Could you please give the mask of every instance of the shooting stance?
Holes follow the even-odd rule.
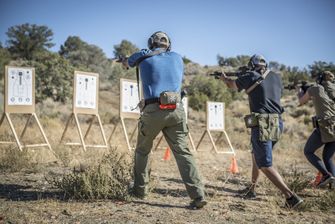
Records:
[[[251,114],[244,117],[247,128],[251,128],[252,159],[253,163],[252,172],[252,181],[251,185],[242,191],[245,198],[256,198],[255,187],[261,170],[272,183],[285,195],[286,201],[286,206],[290,208],[294,208],[301,204],[303,200],[291,191],[284,182],[281,176],[272,165],[272,150],[274,146],[279,139],[283,129],[283,123],[281,116],[284,110],[281,106],[280,101],[282,93],[282,83],[280,75],[267,69],[267,63],[264,57],[260,55],[253,55],[248,64],[249,70],[242,74],[235,80],[230,79],[223,73],[220,79],[223,80],[228,87],[240,91],[245,90],[248,95]]]
[[[299,90],[298,96],[300,105],[304,104],[311,99],[315,109],[316,115],[312,118],[314,130],[306,142],[304,149],[304,153],[307,159],[318,171],[322,173],[322,177],[320,181],[317,185],[317,187],[323,187],[328,184],[335,183],[335,167],[332,159],[335,152],[335,79],[334,74],[328,71],[325,71],[311,77],[316,78],[316,84],[308,88],[307,91]],[[315,151],[324,145],[322,156],[322,161],[315,153]]]
[[[144,49],[130,56],[127,61],[130,67],[138,66],[140,70],[140,74],[144,96],[144,101],[140,108],[141,114],[138,125],[138,136],[135,154],[134,177],[134,186],[132,190],[133,195],[140,198],[144,198],[148,194],[149,173],[148,158],[156,136],[162,131],[176,160],[182,179],[186,187],[188,194],[192,200],[190,204],[191,208],[199,209],[206,205],[203,187],[193,156],[188,148],[186,139],[188,132],[185,114],[181,100],[181,89],[183,74],[183,62],[182,58],[179,54],[170,51],[171,47],[170,39],[165,32],[157,31],[148,40],[148,49]]]

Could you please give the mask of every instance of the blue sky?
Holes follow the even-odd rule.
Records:
[[[39,0],[0,0],[0,41],[4,44],[7,39],[6,32],[10,26],[26,23],[46,25],[54,32],[54,44],[53,51],[58,51],[61,44],[70,36],[76,35],[88,43],[97,45],[105,52],[108,57],[113,57],[113,46],[120,43],[124,39],[129,40],[140,48],[146,48],[147,38],[154,32],[160,30],[167,32],[172,40],[172,49],[181,54],[202,65],[217,65],[216,54],[226,57],[241,55],[263,54],[269,61],[277,61],[286,65],[303,67],[311,64],[315,61],[335,62],[335,0],[208,0],[170,0],[166,1],[142,0]]]

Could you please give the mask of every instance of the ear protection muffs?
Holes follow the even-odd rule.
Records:
[[[170,39],[166,33],[161,31],[158,31],[153,34],[152,34],[148,40],[148,47],[151,51],[152,50],[160,44],[160,38],[163,38],[158,36],[159,34],[163,35],[164,38],[164,35],[167,39],[168,44],[167,49],[167,51],[170,51],[171,49],[171,43]]]
[[[324,74],[325,73],[321,72],[317,74],[316,82],[319,84],[321,84],[324,79]]]
[[[268,65],[265,59],[262,55],[255,55],[257,54],[253,55],[250,59],[248,63],[248,67],[252,70],[254,70],[258,65],[265,66],[266,69],[268,66]]]
[[[149,37],[148,42],[147,44],[149,49],[151,50],[155,47],[153,46],[154,44],[154,37],[156,33],[153,34]]]
[[[253,70],[255,67],[254,62],[253,64],[252,58],[249,60],[248,67]]]

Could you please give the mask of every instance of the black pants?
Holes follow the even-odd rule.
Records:
[[[335,167],[332,158],[335,152],[335,142],[323,143],[322,144],[320,131],[318,129],[314,129],[313,133],[311,135],[308,139],[304,148],[304,153],[309,162],[318,170],[324,175],[326,175],[329,173],[335,176]],[[323,146],[324,144],[324,147],[322,155],[322,160],[317,156],[315,155],[315,151],[319,148]]]

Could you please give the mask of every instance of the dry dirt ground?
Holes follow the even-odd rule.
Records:
[[[63,200],[62,194],[48,183],[47,179],[69,172],[79,163],[98,161],[99,149],[90,149],[86,152],[82,152],[79,148],[66,149],[58,143],[70,111],[70,107],[56,106],[52,103],[43,105],[43,113],[39,114],[47,136],[61,162],[55,163],[55,159],[48,150],[36,149],[30,149],[32,161],[38,161],[37,165],[25,165],[16,172],[0,169],[0,223],[136,223],[287,223],[335,223],[335,208],[331,207],[309,206],[330,191],[326,189],[315,189],[307,185],[299,193],[307,204],[297,211],[284,208],[284,199],[277,189],[262,175],[257,189],[258,195],[257,200],[245,200],[237,196],[237,191],[243,188],[250,178],[250,169],[251,165],[249,139],[248,133],[244,127],[242,115],[248,113],[247,101],[232,103],[226,112],[226,129],[236,151],[239,174],[230,175],[231,154],[215,154],[207,136],[198,153],[194,153],[204,183],[208,205],[200,210],[192,210],[188,208],[190,200],[181,181],[174,158],[168,161],[163,160],[166,143],[162,143],[160,148],[151,155],[152,163],[151,183],[152,191],[145,200],[133,199],[126,201],[100,200],[96,201],[83,201]],[[303,146],[311,130],[310,124],[306,123],[309,119],[310,112],[304,108],[296,109],[292,99],[284,101],[286,112],[284,116],[285,124],[285,131],[280,142],[274,152],[274,164],[287,182],[291,185],[298,185],[303,181],[312,181],[315,176],[315,169],[308,164],[302,152]],[[111,123],[118,114],[118,104],[116,99],[112,100],[107,93],[103,92],[100,97],[105,103],[101,105],[100,111],[107,137],[111,134],[113,127]],[[198,142],[205,127],[205,114],[189,110],[189,125],[194,141]],[[120,126],[111,142],[113,147],[117,146],[119,150],[127,150]],[[22,163],[20,155],[10,157],[17,149],[6,151],[0,148],[0,157],[9,157],[12,162],[12,166]],[[31,132],[27,137],[27,141],[33,139],[37,140],[39,133]],[[294,117],[288,116],[297,110],[300,114]],[[98,129],[95,129],[93,139],[97,138]],[[128,127],[137,123],[133,121],[128,121]],[[50,118],[50,114],[54,114],[56,118]],[[59,115],[59,111],[67,112]],[[87,128],[87,124],[82,127]]]
[[[91,201],[66,201],[61,199],[62,195],[45,181],[48,176],[60,175],[69,170],[69,167],[61,167],[53,163],[43,164],[36,170],[26,169],[20,172],[0,174],[0,223],[335,223],[335,210],[331,209],[325,212],[318,210],[304,210],[292,211],[283,207],[284,200],[274,187],[262,177],[258,190],[259,196],[257,200],[245,200],[237,196],[237,190],[241,189],[248,179],[250,163],[249,152],[237,150],[237,156],[240,174],[231,175],[228,171],[230,164],[230,156],[222,154],[218,155],[209,150],[210,147],[204,147],[204,151],[194,153],[201,172],[206,190],[208,205],[200,210],[192,210],[188,207],[189,199],[182,183],[173,157],[168,161],[162,161],[164,150],[158,150],[152,154],[152,192],[145,200],[133,199],[127,202],[107,200]],[[328,191],[309,188],[301,194],[305,201],[314,200],[321,191]],[[278,153],[274,157],[284,156]]]

